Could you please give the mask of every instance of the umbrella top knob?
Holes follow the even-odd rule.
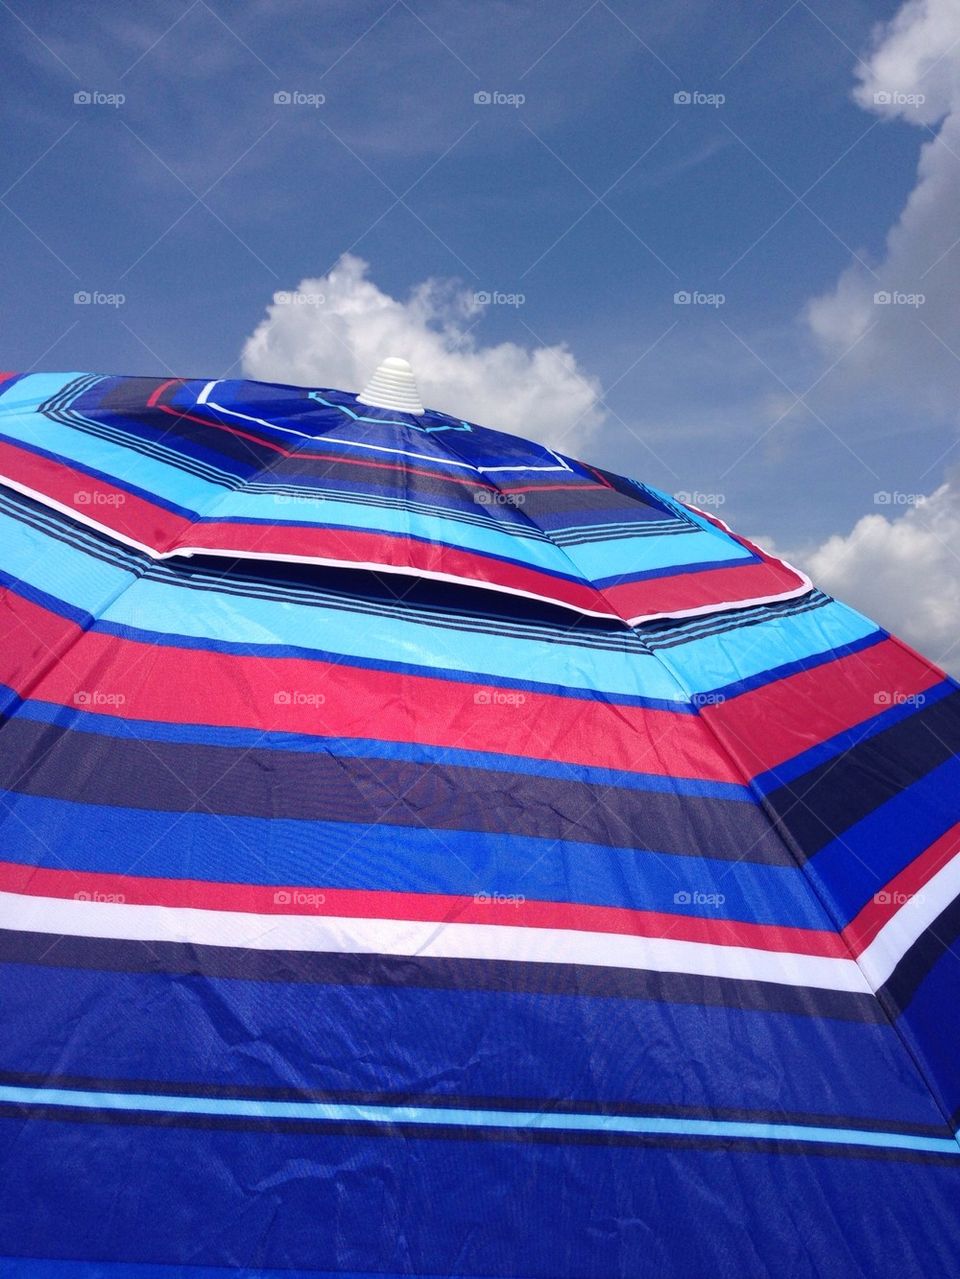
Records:
[[[382,361],[357,399],[360,404],[399,411],[414,415],[421,415],[425,412],[411,367],[407,360],[397,357],[389,357]]]

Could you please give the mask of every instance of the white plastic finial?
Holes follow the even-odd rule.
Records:
[[[389,357],[380,364],[357,399],[360,404],[398,411],[420,416],[425,412],[411,367],[407,360],[397,357]]]

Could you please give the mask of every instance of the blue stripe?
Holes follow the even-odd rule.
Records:
[[[68,464],[71,468],[200,526],[221,521],[236,525],[275,527],[288,522],[291,526],[333,528],[344,532],[381,533],[401,540],[426,546],[445,545],[514,566],[532,568],[555,579],[580,583],[583,577],[570,571],[574,567],[570,559],[549,540],[519,541],[506,532],[451,520],[456,526],[456,536],[437,537],[443,526],[411,509],[369,508],[351,503],[333,509],[325,502],[313,519],[302,504],[292,507],[267,494],[231,491],[145,454],[137,454],[138,485],[117,474],[129,453],[123,447],[76,430],[38,413],[26,417],[6,419],[0,438],[61,466]],[[526,558],[516,557],[522,547]]]
[[[392,759],[426,764],[470,767],[639,790],[723,799],[735,802],[756,803],[749,787],[743,784],[633,772],[512,755],[376,739],[348,738],[156,721],[113,716],[37,700],[21,701],[15,691],[0,683],[0,707],[17,705],[15,713],[24,718],[106,736],[129,739],[132,732],[136,739],[315,753],[320,749],[338,757]]]
[[[439,831],[410,826],[227,816],[198,811],[181,813],[95,805],[0,791],[2,859],[61,870],[65,864],[80,871],[227,882],[473,895],[478,892],[520,894],[532,900],[586,903],[826,930],[833,927],[798,868],[526,837],[446,829]],[[707,900],[720,893],[723,901]]]
[[[625,1147],[615,1150],[588,1141],[551,1143],[384,1140],[378,1135],[205,1131],[176,1126],[88,1125],[65,1121],[6,1121],[8,1186],[3,1207],[6,1250],[27,1256],[122,1257],[157,1267],[149,1279],[194,1279],[179,1263],[232,1267],[247,1279],[262,1279],[271,1267],[407,1273],[413,1275],[577,1276],[586,1279],[655,1274],[661,1279],[683,1279],[718,1274],[763,1274],[775,1271],[824,1279],[904,1279],[904,1275],[952,1275],[960,1243],[956,1206],[960,1168],[955,1161],[902,1151],[884,1159],[788,1158],[773,1150],[735,1151],[720,1159],[714,1151]],[[822,1146],[821,1156],[841,1155],[844,1147]]]
[[[667,999],[626,999],[566,990],[549,993],[297,982],[276,971],[270,980],[71,968],[53,947],[42,966],[16,962],[0,966],[0,993],[8,1022],[18,1029],[1,1044],[0,1067],[7,1083],[89,1087],[90,1082],[142,1091],[230,1095],[281,1097],[285,1093],[351,1101],[387,1101],[534,1109],[546,1099],[568,1100],[570,1109],[606,1109],[701,1117],[915,1130],[938,1136],[946,1126],[892,1025]],[[744,1069],[744,1054],[754,1051],[766,1062],[790,1062],[790,1070]],[[699,1057],[688,1061],[690,1044],[710,1044],[710,1070],[702,1069]],[[243,1027],[244,1052],[224,1027]]]
[[[257,1265],[255,1269],[231,1266],[200,1266],[178,1263],[145,1263],[103,1260],[44,1259],[0,1254],[0,1275],[5,1279],[413,1279],[409,1271],[359,1271],[276,1268]],[[419,1273],[415,1279],[449,1279],[448,1275],[444,1276]],[[471,1279],[495,1279],[491,1276],[471,1275]]]
[[[925,690],[920,704],[891,705],[873,716],[798,755],[755,778],[754,785],[763,795],[772,792],[804,775],[821,764],[849,750],[853,747],[917,713],[956,691],[956,683],[948,679]]]
[[[346,651],[375,660],[400,647],[430,655],[446,667],[452,664],[506,681],[517,667],[517,653],[523,645],[523,668],[557,676],[542,683],[561,692],[571,683],[571,670],[582,670],[596,688],[626,694],[640,689],[650,700],[638,703],[689,711],[686,701],[676,701],[680,685],[694,693],[715,692],[730,697],[880,642],[886,635],[857,614],[831,602],[810,615],[782,618],[775,615],[753,625],[754,609],[728,616],[728,628],[720,634],[696,638],[703,621],[697,623],[688,642],[650,655],[643,650],[644,627],[638,628],[635,652],[606,652],[588,643],[556,645],[541,638],[456,632],[456,643],[450,642],[451,633],[431,625],[412,607],[408,619],[378,618],[376,626],[358,624],[352,612],[243,598],[232,611],[231,625],[261,623],[257,636],[265,633],[291,641],[298,635],[313,636],[322,627]],[[85,620],[117,596],[116,620],[130,622],[135,601],[141,601],[158,624],[150,638],[163,633],[171,616],[178,617],[183,634],[198,631],[196,595],[147,580],[138,582],[132,599],[127,594],[139,568],[150,561],[131,557],[130,571],[103,563],[94,556],[33,531],[14,519],[0,518],[8,583],[28,594],[21,583],[28,579],[35,593],[28,596],[68,617]],[[792,659],[770,672],[763,664],[773,648]],[[678,624],[674,632],[681,638],[686,629]],[[455,627],[458,614],[453,610],[449,618]]]
[[[772,616],[752,625],[753,610],[745,610],[739,615],[742,625],[737,629],[695,639],[668,649],[657,646],[656,657],[677,675],[683,686],[697,692],[717,692],[729,697],[761,687],[793,673],[811,668],[887,638],[874,624],[841,604],[832,602],[808,613],[784,617]],[[786,659],[773,670],[769,665],[772,653]]]
[[[842,927],[853,918],[868,900],[957,822],[957,796],[960,792],[960,755],[948,760],[870,813],[823,847],[807,864],[807,868],[825,888],[832,901]]]
[[[641,707],[690,715],[698,713],[689,701],[671,698],[668,693],[678,693],[676,682],[662,665],[652,660],[626,667],[616,683],[635,687],[648,684],[651,694],[633,694],[596,686],[582,687],[512,677],[500,672],[536,663],[536,649],[549,650],[550,645],[533,644],[529,657],[519,658],[516,638],[501,643],[491,636],[474,637],[477,644],[476,665],[463,669],[408,663],[286,643],[236,642],[202,636],[176,634],[102,620],[93,622],[91,613],[0,570],[0,584],[49,611],[101,633],[148,644],[262,658],[293,658],[469,684],[511,689],[610,704]],[[431,641],[432,657],[449,662],[455,659],[455,652],[466,648],[464,635],[457,631],[444,652],[436,650],[438,632],[434,630]],[[560,646],[553,646],[549,663],[558,676],[571,675],[571,653]],[[219,623],[231,634],[243,630],[244,612],[237,608]],[[314,610],[311,632],[326,635],[332,628],[322,610]],[[135,597],[124,591],[121,608],[133,616],[140,614]],[[410,643],[391,642],[385,625],[382,652],[413,647]],[[374,629],[363,631],[354,618],[347,622],[356,640],[365,633],[369,641]],[[426,639],[429,627],[410,628],[400,623],[408,631],[419,630]],[[106,598],[93,607],[108,612]],[[494,660],[484,661],[481,655],[486,648]],[[359,643],[348,645],[348,636],[343,633],[344,646],[359,647]],[[586,660],[594,662],[594,654],[587,650]],[[292,607],[281,603],[279,612]],[[161,609],[156,620],[164,620]]]
[[[276,1268],[223,1266],[202,1266],[179,1263],[144,1263],[121,1261],[54,1259],[43,1259],[0,1254],[0,1275],[5,1279],[449,1279],[449,1273],[429,1275],[422,1271],[411,1277],[411,1271],[359,1271]],[[471,1275],[470,1279],[495,1279],[494,1276]]]
[[[838,1128],[764,1122],[726,1121],[669,1117],[452,1108],[434,1106],[349,1104],[320,1101],[285,1101],[123,1093],[0,1085],[0,1103],[193,1116],[241,1117],[262,1120],[282,1120],[395,1125],[453,1126],[481,1129],[575,1132],[622,1135],[679,1136],[863,1146],[891,1150],[912,1150],[960,1157],[960,1144],[954,1139],[876,1130]]]

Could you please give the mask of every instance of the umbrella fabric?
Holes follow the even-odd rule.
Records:
[[[0,384],[0,1009],[0,1272],[35,1279],[360,1275],[613,1276],[960,1274],[960,1178],[960,690],[939,669],[713,519],[653,489],[443,414],[396,415],[334,390],[70,374],[10,376]]]

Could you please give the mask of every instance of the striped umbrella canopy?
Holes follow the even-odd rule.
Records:
[[[0,1274],[34,1279],[214,1279],[218,1276],[460,1276],[553,1279],[960,1275],[960,690],[941,670],[712,517],[663,493],[515,437],[422,408],[396,361],[364,395],[257,383],[62,374],[4,375],[0,385]]]

